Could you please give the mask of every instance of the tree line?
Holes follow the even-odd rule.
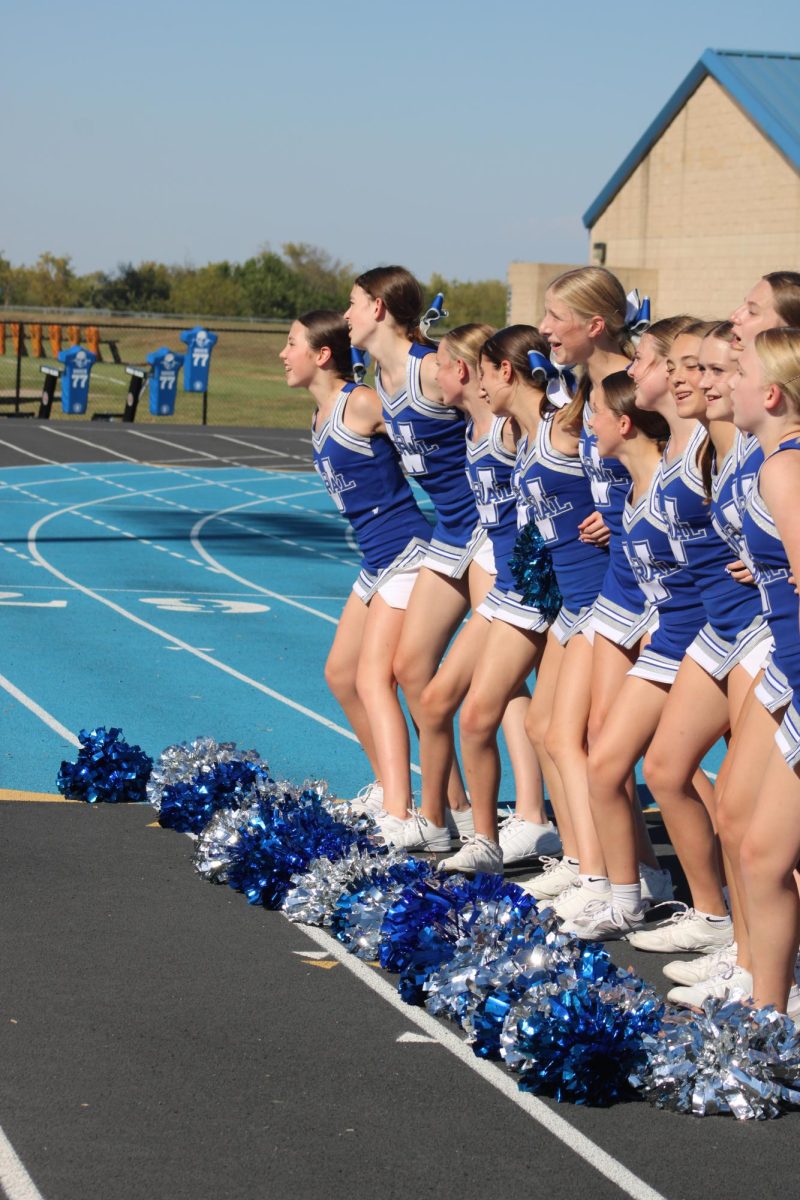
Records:
[[[340,262],[318,247],[304,243],[285,243],[279,254],[267,248],[241,263],[222,261],[199,267],[161,264],[157,262],[121,263],[111,273],[96,271],[81,276],[73,270],[70,256],[43,252],[33,266],[15,266],[0,252],[0,305],[8,307],[86,308],[132,313],[169,313],[213,316],[288,319],[313,308],[331,308],[342,311],[347,307],[349,291],[356,273],[350,264]],[[466,282],[433,275],[425,287],[428,295],[445,292],[446,306],[455,322],[482,321],[501,327],[506,319],[506,286],[500,279]]]

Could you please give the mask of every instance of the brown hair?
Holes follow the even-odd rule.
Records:
[[[452,359],[459,358],[473,368],[477,366],[483,344],[497,331],[490,324],[469,323],[457,327],[447,332],[440,340],[440,345],[445,345]]]
[[[800,327],[800,273],[792,271],[775,271],[764,275],[763,279],[770,285],[774,299],[774,307],[778,315],[787,327]]]
[[[522,324],[516,324],[497,331],[485,341],[480,351],[480,357],[489,359],[498,368],[504,360],[509,362],[515,375],[531,383],[531,371],[527,352],[534,350],[549,358],[550,345],[536,327]]]
[[[669,436],[669,427],[665,418],[659,414],[638,408],[635,403],[635,385],[626,371],[619,371],[606,376],[602,381],[603,396],[607,407],[618,416],[627,416],[635,427],[647,438],[657,443],[662,451]]]
[[[313,310],[297,318],[298,322],[306,329],[306,339],[310,348],[317,351],[326,347],[330,349],[335,373],[346,380],[353,380],[351,353],[351,346],[348,326],[342,314],[331,310]]]
[[[423,335],[419,324],[425,307],[422,288],[418,281],[406,268],[396,265],[372,268],[357,277],[354,284],[374,299],[381,299],[392,317],[402,329],[410,341],[427,346],[435,346],[434,342]]]
[[[668,357],[672,343],[678,335],[689,330],[693,326],[698,324],[697,319],[686,314],[664,318],[650,325],[645,335],[651,339],[658,356],[664,359]]]

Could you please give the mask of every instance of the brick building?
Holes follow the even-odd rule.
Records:
[[[583,216],[590,238],[590,261],[604,263],[629,287],[635,285],[652,296],[654,316],[687,310],[705,317],[726,316],[760,275],[775,269],[800,269],[800,54],[706,50]],[[540,315],[544,286],[564,265],[514,263],[509,267],[510,320],[529,320]]]

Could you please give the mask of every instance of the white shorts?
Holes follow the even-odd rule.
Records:
[[[484,528],[479,523],[473,531],[466,546],[459,546],[444,542],[434,536],[426,548],[426,553],[420,565],[449,578],[458,579],[463,577],[469,566],[488,537]]]
[[[529,632],[546,632],[550,626],[548,618],[539,610],[525,603],[519,593],[503,591],[495,586],[489,593],[475,611],[488,620],[498,620]]]
[[[491,539],[488,535],[481,544],[474,555],[473,561],[479,566],[488,574],[493,575],[497,575],[497,569],[495,561],[494,550]]]
[[[353,585],[352,590],[365,604],[369,604],[374,595],[379,595],[391,608],[406,609],[417,576],[427,550],[427,544],[415,537],[389,565],[376,573],[363,568]]]

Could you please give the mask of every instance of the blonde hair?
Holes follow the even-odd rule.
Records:
[[[796,416],[800,416],[800,329],[783,327],[761,331],[757,335],[754,342],[755,349],[762,366],[764,379],[767,384],[777,386],[793,410]]]
[[[786,270],[771,272],[762,277],[769,285],[773,294],[773,305],[784,326],[800,327],[800,273]]]
[[[634,347],[625,323],[627,303],[625,290],[618,278],[602,266],[585,266],[564,272],[549,283],[547,290],[562,300],[575,315],[584,321],[598,315],[603,319],[607,335],[617,346],[619,353],[628,358],[633,357]],[[563,414],[563,425],[566,430],[577,435],[581,430],[583,409],[589,395],[591,385],[587,375],[583,375],[574,398]]]
[[[486,341],[496,332],[495,328],[489,324],[479,323],[467,323],[449,331],[440,339],[440,344],[444,345],[453,359],[461,359],[472,368],[477,367],[481,349]]]

